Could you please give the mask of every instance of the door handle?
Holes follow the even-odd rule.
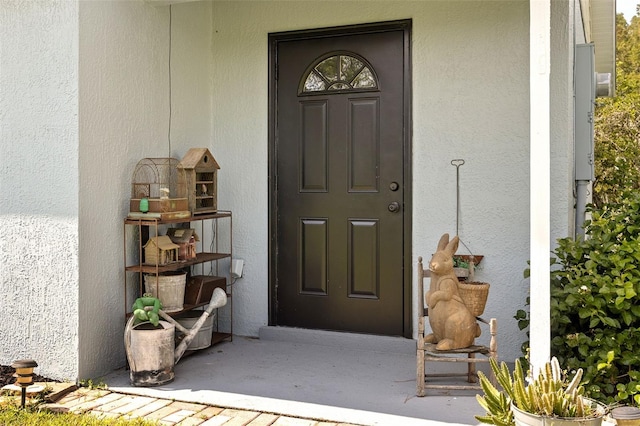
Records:
[[[391,202],[388,206],[388,209],[390,212],[395,213],[399,211],[400,209],[400,207],[399,203],[394,201],[395,202]]]

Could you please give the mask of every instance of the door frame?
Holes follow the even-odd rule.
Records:
[[[412,339],[413,314],[412,279],[412,178],[411,166],[412,116],[411,110],[412,100],[411,75],[411,19],[402,20],[336,27],[274,33],[268,35],[268,97],[269,101],[268,114],[268,189],[269,193],[268,218],[268,243],[269,271],[268,311],[269,325],[277,325],[277,237],[278,233],[277,176],[277,154],[278,148],[276,115],[277,105],[277,80],[278,70],[277,55],[279,42],[297,40],[305,40],[317,38],[403,30],[404,38],[404,65],[403,122],[404,202],[402,211],[404,227],[403,236],[403,336]]]

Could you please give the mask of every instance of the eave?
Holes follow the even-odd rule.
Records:
[[[610,74],[611,78],[612,96],[615,92],[615,70],[616,38],[616,0],[581,0],[582,17],[585,30],[585,35],[586,41],[595,45],[595,72],[601,74]]]

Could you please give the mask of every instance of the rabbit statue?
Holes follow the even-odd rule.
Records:
[[[425,343],[436,343],[436,350],[448,350],[466,348],[474,344],[474,339],[480,336],[480,328],[474,316],[465,305],[458,291],[458,280],[453,269],[453,256],[459,246],[459,239],[456,235],[450,242],[448,234],[444,234],[439,241],[437,250],[429,263],[429,269],[431,273],[430,288],[425,296],[432,333],[425,337]]]

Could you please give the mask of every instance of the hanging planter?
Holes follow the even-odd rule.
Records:
[[[489,283],[475,282],[475,269],[480,263],[484,257],[483,255],[471,254],[466,255],[454,254],[453,259],[454,272],[458,280],[458,291],[465,305],[474,316],[478,317],[483,313],[485,308],[489,290]],[[458,236],[459,226],[460,196],[459,185],[459,168],[466,163],[463,159],[452,159],[451,163],[456,169],[456,236]],[[469,253],[473,253],[461,239],[460,241]]]
[[[458,281],[458,291],[465,305],[473,315],[477,317],[481,315],[484,311],[488,297],[490,285],[488,283],[478,282],[464,282]]]
[[[459,255],[457,254],[453,256],[454,267],[454,271],[459,280],[466,281],[466,280],[473,281],[474,277],[474,273],[475,267],[477,267],[484,257],[483,255]]]
[[[482,255],[454,255],[454,271],[458,279],[458,290],[463,301],[471,313],[476,317],[481,315],[484,311],[488,297],[490,285],[488,283],[475,281],[475,267],[480,263],[484,256]]]

